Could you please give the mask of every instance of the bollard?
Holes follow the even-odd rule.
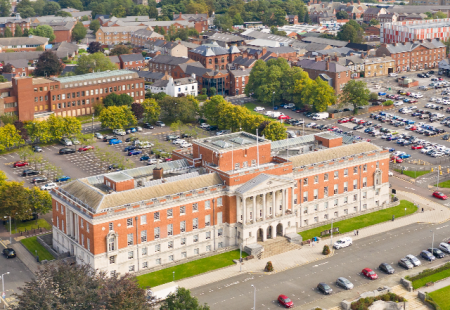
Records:
[[[432,173],[434,171],[432,166],[431,171]]]

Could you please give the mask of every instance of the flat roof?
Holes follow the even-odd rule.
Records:
[[[2,82],[4,83],[0,83],[0,89],[12,88],[12,82]]]
[[[33,78],[33,82],[32,80],[33,85],[44,84],[51,83],[55,82],[53,80],[45,78]]]
[[[227,134],[219,136],[216,136],[205,138],[195,140],[194,143],[215,151],[228,151],[234,149],[246,148],[250,146],[256,146],[258,137],[258,143],[263,144],[267,143],[271,143],[271,141],[267,139],[245,132],[237,132],[235,133]]]
[[[123,77],[122,79],[126,79],[130,78],[139,77],[135,71],[127,70],[113,70],[111,71],[109,70],[107,71],[90,73],[81,75],[65,77],[56,77],[52,79],[61,83],[61,84],[85,82],[89,80],[98,80],[110,78]]]

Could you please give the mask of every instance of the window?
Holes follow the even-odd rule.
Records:
[[[318,199],[318,189],[314,189],[314,199]]]
[[[128,259],[133,259],[133,257],[134,251],[129,251],[128,254]]]
[[[155,212],[154,215],[154,219],[155,221],[159,221],[160,220],[160,216],[159,212]]]
[[[142,264],[142,268],[147,268],[148,266],[148,262],[143,262]]]
[[[198,255],[199,253],[199,248],[195,248],[197,249],[194,249],[194,254]]]
[[[156,259],[156,263],[157,265],[161,265],[161,258],[157,258],[159,259]]]
[[[222,198],[222,197],[218,198],[217,199],[217,205],[218,207],[223,205]]]
[[[169,241],[168,244],[168,248],[171,249],[174,247],[174,242],[173,241]]]
[[[133,233],[129,234],[127,236],[127,244],[128,246],[133,245],[133,239],[134,241],[133,234]]]
[[[128,220],[127,218],[127,227],[132,227],[133,225],[133,218],[129,218]]]
[[[111,264],[115,264],[115,256],[110,256],[109,259],[109,263]]]
[[[181,206],[180,209],[180,215],[184,215],[186,210],[186,207],[185,206]]]
[[[181,223],[180,221],[180,232],[185,232],[186,230],[186,221],[182,221]]]
[[[324,204],[324,208],[325,210],[328,209],[328,202],[325,202]]]
[[[334,184],[334,194],[338,194],[338,184]]]
[[[363,199],[367,198],[367,192],[363,192],[363,198],[362,196]]]
[[[147,242],[147,232],[148,231],[145,230],[141,231],[141,242]]]
[[[324,181],[328,181],[328,173],[327,173],[325,174],[324,175]]]
[[[158,244],[156,245],[155,246],[155,252],[160,252],[161,250],[161,246],[162,245]]]
[[[376,189],[375,194],[375,195],[379,195],[380,194],[380,190],[378,189]]]
[[[198,242],[199,240],[199,235],[194,235],[193,238],[193,242]]]
[[[367,177],[364,177],[363,180],[363,187],[366,187],[367,185]]]
[[[353,196],[353,201],[357,201],[357,194],[356,194],[354,195]]]
[[[219,237],[223,235],[223,228],[219,228],[221,229],[218,229],[218,235]]]
[[[252,167],[256,166],[256,160],[251,160],[251,165]]]
[[[314,217],[314,221],[316,224],[319,220],[319,218],[318,217]]]
[[[205,209],[210,209],[211,208],[210,203],[210,201],[208,200],[206,201],[205,202]]]
[[[211,250],[211,245],[207,245],[206,248],[206,252],[210,252]]]
[[[304,178],[306,179],[303,179],[303,184],[304,186],[308,185],[308,178]]]
[[[141,252],[143,256],[147,255],[147,248],[145,247],[143,248],[141,248]]]
[[[339,173],[340,172],[336,171],[334,173],[334,179],[337,179],[339,177]]]
[[[115,238],[113,237],[114,238],[109,238],[108,243],[108,250],[110,251],[114,251],[115,249]]]
[[[317,184],[319,181],[319,177],[318,176],[314,176],[314,184]]]
[[[211,239],[211,232],[206,232],[206,239]]]
[[[198,212],[198,203],[194,203],[193,206],[193,212]]]
[[[205,218],[205,226],[210,226],[210,220],[211,216],[210,215],[206,215]]]
[[[367,165],[366,163],[363,167],[363,172],[367,172]]]
[[[172,218],[173,216],[173,209],[168,209],[167,212],[167,218]]]
[[[344,182],[344,192],[347,192],[348,190],[348,182]]]
[[[167,228],[168,234],[168,236],[172,236],[173,234],[173,224],[168,224]]]
[[[198,218],[194,218],[193,221],[193,229],[198,229]]]
[[[116,276],[116,272],[117,271],[114,270],[110,271],[110,275],[111,277],[115,277]]]
[[[308,200],[308,192],[304,192],[303,195],[303,202],[307,202]]]
[[[156,239],[160,238],[160,229],[159,227],[155,227],[154,230],[154,238]]]
[[[168,261],[169,260],[170,261],[174,261],[174,255],[169,255]]]
[[[186,238],[181,238],[181,242],[180,243],[181,245],[185,245],[186,243]]]
[[[357,180],[354,180],[353,183],[353,189],[356,190],[357,188]]]
[[[141,216],[141,225],[146,224],[147,224],[146,217],[146,215],[142,215],[144,216]]]
[[[367,209],[367,204],[363,204],[363,209]]]
[[[348,197],[344,197],[344,203],[348,203]]]
[[[136,266],[132,265],[130,266],[129,267],[129,272],[133,272],[135,268],[134,267]]]
[[[334,206],[338,206],[338,199],[335,199],[334,202]]]
[[[357,167],[353,167],[353,173],[355,174],[359,173],[356,171],[358,170]]]
[[[182,258],[186,258],[187,256],[187,252],[182,252],[181,254]]]
[[[83,221],[84,222],[82,218],[80,220],[80,224],[81,228],[85,228],[84,227]]]

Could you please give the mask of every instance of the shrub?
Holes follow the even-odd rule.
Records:
[[[207,99],[207,95],[198,95],[197,98],[197,100],[202,101],[206,100]]]
[[[267,272],[271,272],[275,270],[274,269],[271,261],[268,261],[264,270]]]
[[[426,269],[421,272],[418,275],[411,277],[406,278],[410,281],[415,281],[426,277],[440,272],[446,270],[450,269],[450,262],[448,263],[447,263],[438,268],[434,269]]]
[[[331,251],[330,250],[329,246],[328,245],[324,245],[323,251],[322,254],[325,255],[329,255]]]
[[[388,293],[383,295],[375,297],[370,297],[362,298],[357,301],[352,303],[351,305],[351,309],[354,310],[368,310],[371,305],[376,301],[380,300],[387,301],[401,302],[406,301],[404,298],[393,293]]]
[[[384,106],[389,106],[393,105],[393,101],[392,100],[388,100],[384,102],[383,105]]]

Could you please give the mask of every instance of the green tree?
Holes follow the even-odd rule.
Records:
[[[378,98],[378,94],[374,92],[371,92],[369,95],[369,100],[372,101],[376,101]]]
[[[79,0],[59,0],[59,3],[62,8],[73,8],[82,11],[83,9],[83,3]]]
[[[110,55],[116,55],[118,56],[124,54],[129,54],[131,49],[128,46],[124,45],[117,45],[111,50],[110,51]]]
[[[1,127],[0,128],[0,151],[5,149],[8,148],[19,145],[24,143],[24,142],[20,134],[17,130],[15,126],[11,124],[6,124],[5,126]]]
[[[443,42],[446,47],[446,54],[448,55],[450,52],[450,38],[449,38]]]
[[[349,16],[347,12],[345,11],[338,11],[336,14],[336,18],[339,19],[349,19]]]
[[[378,25],[381,23],[379,21],[375,19],[371,19],[369,23],[369,25],[373,26],[374,25]]]
[[[340,31],[338,32],[337,37],[338,40],[347,41],[349,41],[353,43],[359,43],[357,32],[353,26],[346,24],[342,26]]]
[[[21,37],[23,36],[23,32],[21,27],[19,27],[21,26],[17,24],[15,28],[14,38],[15,37]]]
[[[357,115],[358,107],[364,106],[369,104],[370,92],[368,88],[366,83],[362,81],[350,80],[344,87],[340,96],[339,97],[340,105],[349,104],[353,105],[354,108],[353,113]]]
[[[10,124],[14,124],[18,119],[17,115],[13,114],[4,114],[0,116],[0,121],[4,124],[2,125]]]
[[[81,122],[78,118],[67,116],[69,117],[64,117],[62,118],[63,124],[62,122],[63,130],[63,136],[67,136],[67,137],[80,135],[82,130]]]
[[[211,308],[207,304],[201,305],[198,302],[197,298],[192,296],[191,295],[189,290],[182,287],[178,287],[176,294],[170,294],[167,299],[163,301],[161,305],[160,310],[180,310],[184,309],[197,310],[208,310]]]
[[[4,76],[0,75],[0,83],[8,82],[8,81]]]
[[[61,62],[57,56],[53,51],[48,50],[41,54],[38,59],[34,72],[35,76],[44,76],[59,75],[63,69],[62,66]]]
[[[27,191],[28,193],[29,201],[30,205],[32,208],[34,213],[41,215],[47,214],[48,212],[52,210],[52,199],[50,193],[44,190],[41,190],[37,187],[33,187]]]
[[[93,31],[93,33],[96,33],[97,31],[100,27],[100,22],[97,20],[92,20],[90,24],[89,29]]]
[[[118,18],[121,18],[126,16],[126,9],[121,5],[120,5],[116,7],[112,10],[112,15]]]
[[[78,42],[85,38],[86,34],[87,34],[87,30],[81,22],[78,22],[75,26],[72,31],[72,36],[73,40]]]
[[[47,121],[49,127],[49,131],[53,140],[59,140],[63,137],[67,136],[67,132],[65,128],[64,118],[60,116],[56,116],[53,114],[48,117],[46,121]]]
[[[1,185],[0,192],[0,201],[3,201],[0,205],[0,216],[10,216],[14,221],[27,219],[31,217],[32,213],[29,202],[29,196],[26,189],[24,187],[22,182],[6,181]]]
[[[266,138],[270,140],[275,141],[285,139],[287,138],[286,128],[280,123],[278,122],[270,122],[264,129],[261,134]]]
[[[315,112],[323,112],[327,110],[328,106],[332,105],[336,102],[336,98],[334,90],[327,82],[323,80],[319,77],[318,77],[310,83],[307,83],[302,90],[301,94],[303,97],[304,103],[311,106]]]
[[[240,14],[241,13],[237,13],[233,18],[233,24],[236,25],[243,25],[244,23],[244,22]]]
[[[103,53],[104,51],[104,50],[101,43],[96,41],[93,41],[89,43],[89,47],[88,50],[90,54],[96,53],[99,52]]]
[[[199,108],[198,101],[194,97],[190,96],[184,97],[174,97],[166,96],[161,100],[157,101],[161,109],[161,119],[171,122],[176,120],[180,120],[184,123],[189,123],[195,121],[197,114],[198,116]]]
[[[68,12],[64,11],[59,11],[55,13],[56,16],[67,17],[72,17],[72,14]]]
[[[34,10],[33,5],[30,0],[23,0],[19,2],[18,2],[16,6],[16,12],[19,13],[22,18],[26,18],[35,16],[36,14]]]
[[[33,8],[37,16],[42,16],[43,14],[43,9],[45,5],[46,1],[44,0],[34,0],[32,4],[32,8]]]
[[[143,117],[145,122],[147,122],[151,123],[158,120],[160,116],[161,110],[160,106],[159,105],[156,101],[155,99],[145,99],[141,104],[144,110]]]
[[[103,103],[104,107],[117,106],[126,106],[130,107],[134,100],[133,97],[130,96],[126,94],[122,94],[118,95],[116,93],[112,93],[110,94],[104,98]]]
[[[110,70],[117,70],[116,65],[112,63],[110,59],[100,52],[92,54],[84,54],[79,57],[78,61],[78,65],[74,72],[78,75],[94,72]]]
[[[49,122],[42,120],[43,121],[33,120],[35,121],[26,122],[25,125],[25,129],[26,129],[31,140],[31,141],[36,142],[40,142],[44,143],[48,142],[52,140],[52,136],[50,132]]]
[[[48,25],[40,25],[33,29],[29,29],[29,34],[38,36],[45,37],[49,39],[49,42],[53,42],[54,41],[56,37],[54,34],[52,27]]]
[[[4,33],[4,37],[6,38],[11,37],[13,36],[11,30],[7,27],[6,26]]]
[[[150,6],[148,12],[149,17],[152,18],[157,18],[158,16],[158,11],[156,7]]]
[[[137,121],[133,114],[131,110],[128,106],[111,106],[102,110],[99,117],[101,124],[102,128],[119,129],[123,129],[129,125],[133,125],[137,123]]]
[[[222,14],[224,15],[219,15],[215,17],[214,21],[214,25],[220,29],[222,31],[231,31],[233,26],[233,21],[231,17],[227,14]]]
[[[61,9],[60,5],[56,2],[51,1],[47,1],[43,8],[43,14],[46,15],[55,15]]]
[[[6,17],[10,16],[11,10],[11,2],[8,0],[0,0],[0,17]]]
[[[23,146],[25,147],[21,147],[17,152],[17,153],[19,156],[20,160],[25,161],[29,160],[33,155],[34,153],[30,146]]]

